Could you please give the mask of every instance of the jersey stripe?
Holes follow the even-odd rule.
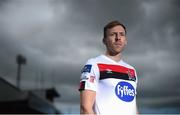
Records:
[[[100,80],[108,78],[113,78],[126,80],[135,81],[136,79],[135,75],[135,71],[132,69],[122,66],[118,65],[102,64],[98,64],[99,69],[100,73]]]
[[[131,76],[135,76],[135,73],[134,69],[131,69],[123,66],[117,65],[107,64],[103,64],[99,63],[98,66],[100,71],[111,71],[123,73],[127,74],[131,74]]]
[[[85,81],[81,81],[79,87],[79,91],[81,91],[85,89]]]
[[[117,72],[113,72],[113,71],[110,73],[106,71],[100,71],[100,80],[106,79],[109,78],[121,79],[125,80],[136,81],[136,77],[129,77],[128,74],[121,73]]]

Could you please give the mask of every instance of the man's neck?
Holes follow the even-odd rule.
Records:
[[[109,54],[111,53],[106,52],[105,55],[116,62],[119,62],[120,61],[122,56],[121,57],[121,53],[114,55]]]

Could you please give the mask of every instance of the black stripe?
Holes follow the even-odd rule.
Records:
[[[110,71],[112,72],[102,71],[100,73],[100,80],[101,80],[109,78],[121,79],[125,80],[136,81],[136,77],[130,78],[128,75],[128,74],[118,72]]]
[[[80,82],[79,91],[81,91],[85,89],[85,81],[82,81]]]

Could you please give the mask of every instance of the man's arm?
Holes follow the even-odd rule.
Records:
[[[140,114],[137,107],[136,108],[136,115],[140,115]]]
[[[80,97],[80,113],[83,114],[95,114],[93,110],[93,106],[95,101],[96,92],[91,90],[83,90],[82,92],[81,90]]]

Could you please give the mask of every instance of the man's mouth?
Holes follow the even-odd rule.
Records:
[[[115,46],[122,46],[122,43],[114,43]]]

